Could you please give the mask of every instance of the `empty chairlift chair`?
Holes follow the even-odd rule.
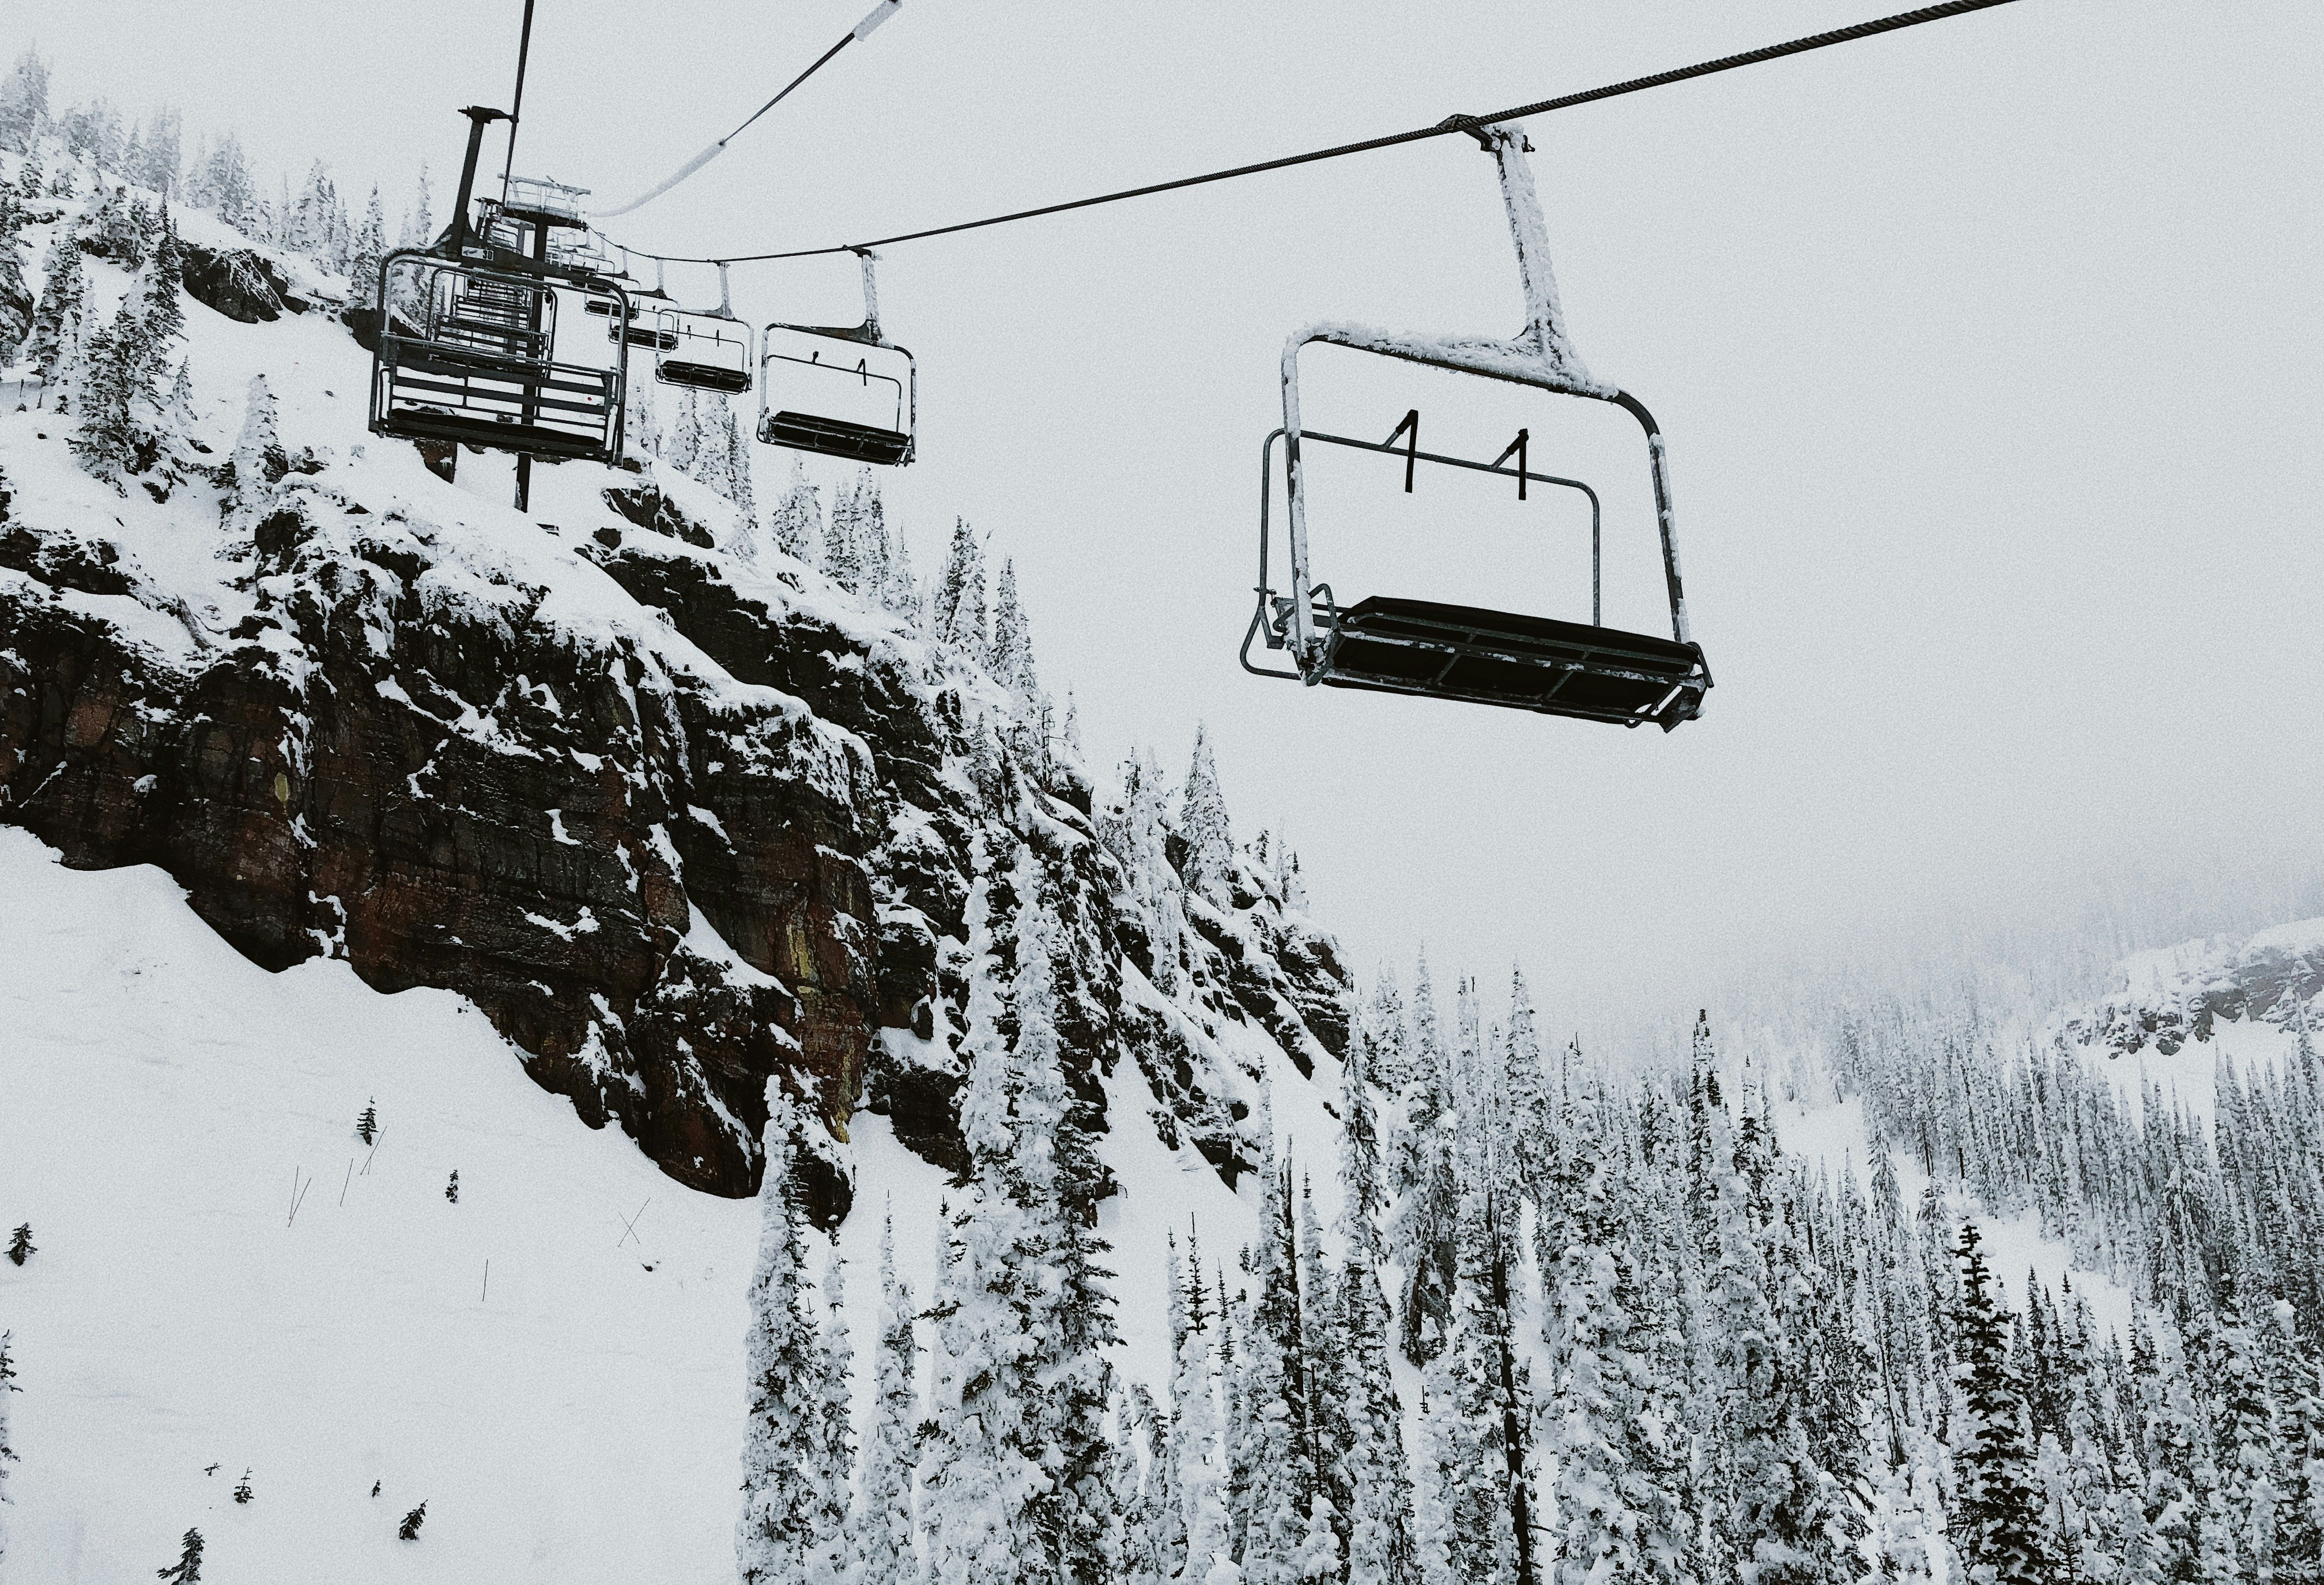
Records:
[[[747,392],[752,386],[752,348],[750,329],[731,312],[727,265],[718,264],[722,299],[716,309],[684,310],[666,301],[643,309],[631,338],[637,345],[641,328],[655,351],[655,378],[664,383],[730,394]]]
[[[879,322],[873,254],[860,249],[866,317],[859,326],[840,327],[770,323],[761,333],[759,440],[762,443],[881,465],[907,465],[915,456],[916,366],[909,352],[886,340]]]
[[[1560,325],[1544,228],[1519,130],[1471,127],[1497,160],[1526,299],[1528,325],[1515,340],[1409,336],[1342,324],[1313,325],[1291,337],[1281,358],[1285,422],[1263,446],[1259,602],[1242,644],[1242,665],[1259,675],[1330,686],[1465,701],[1632,726],[1651,722],[1667,731],[1698,715],[1711,679],[1701,648],[1690,635],[1678,564],[1663,439],[1652,416],[1632,395],[1593,379],[1579,363]],[[1591,623],[1379,594],[1345,606],[1311,572],[1302,447],[1314,442],[1404,456],[1407,491],[1420,462],[1513,476],[1521,499],[1532,483],[1587,495],[1592,514],[1593,606]],[[1672,624],[1670,638],[1603,627],[1598,598],[1599,497],[1582,482],[1529,470],[1525,429],[1492,464],[1420,451],[1416,410],[1382,443],[1302,430],[1298,401],[1298,353],[1314,341],[1622,407],[1645,429]],[[1291,578],[1287,595],[1269,587],[1269,512],[1276,439],[1284,440]],[[1286,671],[1252,664],[1253,640],[1289,652],[1296,670]]]
[[[559,286],[574,282],[426,253],[400,251],[384,261],[380,276],[381,332],[371,398],[370,429],[386,437],[468,445],[555,459],[618,460],[627,346],[618,343],[609,367],[561,360],[558,355]],[[611,323],[626,325],[629,301],[622,288],[596,281],[588,285],[589,297],[610,303]]]

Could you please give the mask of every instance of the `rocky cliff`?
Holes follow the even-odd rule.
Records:
[[[361,434],[365,359],[334,318],[244,323],[189,303],[194,369],[231,371],[233,387],[204,386],[212,456],[232,449],[244,369],[265,369],[283,389],[281,439],[300,464],[263,487],[219,469],[161,502],[115,493],[75,470],[53,414],[0,414],[0,820],[26,826],[82,868],[151,862],[180,880],[198,912],[249,958],[273,968],[328,953],[382,991],[438,985],[467,996],[591,1127],[616,1121],[673,1178],[723,1195],[755,1190],[770,1077],[814,1103],[837,1142],[859,1106],[892,1114],[899,1136],[932,1161],[961,1162],[954,1110],[971,979],[1006,945],[1014,853],[1029,846],[1064,926],[1063,1037],[1086,1126],[1108,1126],[1106,1076],[1130,1063],[1157,1097],[1150,1126],[1194,1143],[1229,1177],[1256,1157],[1262,1055],[1277,1045],[1304,1069],[1346,1040],[1346,971],[1271,863],[1249,850],[1202,890],[1179,880],[1168,805],[1148,774],[1102,793],[1046,700],[996,683],[968,651],[927,638],[916,615],[859,600],[786,555],[693,480],[569,465],[548,471],[525,517],[437,479],[407,447]],[[827,1148],[807,1171],[818,1214],[843,1215],[850,1194],[843,1151]]]

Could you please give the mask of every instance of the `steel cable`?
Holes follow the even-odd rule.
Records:
[[[716,264],[747,263],[853,253],[994,226],[1204,185],[1482,128],[1683,82],[2009,4],[2015,0],[1947,0],[1939,4],[1703,62],[1479,115],[1456,115],[1432,125],[1237,167],[986,217],[848,244],[751,254],[698,257],[658,254],[599,236],[632,254],[669,263]]]

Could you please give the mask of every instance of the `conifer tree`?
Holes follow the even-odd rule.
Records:
[[[786,555],[809,565],[818,564],[823,548],[823,524],[817,492],[806,479],[803,457],[794,453],[789,481],[771,519],[776,547]]]
[[[408,1542],[416,1540],[426,1517],[427,1504],[424,1500],[403,1516],[398,1530],[398,1538]]]
[[[853,491],[854,533],[860,572],[860,591],[874,605],[888,605],[893,556],[879,482],[869,465],[860,468]]]
[[[1038,894],[1038,872],[1028,852],[1019,852],[1010,887],[1017,901],[1015,967],[1008,986],[1018,1027],[1013,1044],[1006,1037],[1001,978],[990,956],[973,976],[968,1018],[973,1056],[959,1113],[973,1171],[974,1203],[957,1216],[958,1254],[942,1304],[929,1539],[935,1578],[945,1585],[1095,1580],[1111,1504],[1102,1490],[1105,1384],[1097,1347],[1075,1344],[1111,1339],[1111,1322],[1094,1267],[1084,1262],[1078,1280],[1056,1151],[1067,1102],[1052,1017],[1054,914]],[[991,879],[971,894],[970,929],[994,929]]]
[[[7,77],[0,81],[0,148],[28,156],[34,152],[35,142],[49,119],[49,68],[33,47],[27,47],[14,62]]]
[[[1025,614],[1020,603],[1012,559],[1005,559],[996,585],[990,669],[997,681],[1028,694],[1034,690],[1029,639]]]
[[[1593,1580],[1681,1578],[1688,1537],[1675,1488],[1683,1456],[1676,1420],[1676,1383],[1657,1380],[1646,1315],[1649,1304],[1624,1225],[1624,1186],[1618,1181],[1606,1099],[1591,1093],[1581,1099],[1572,1128],[1559,1129],[1561,1146],[1540,1215],[1540,1263],[1547,1287],[1543,1321],[1549,1371],[1545,1432],[1556,1465],[1547,1528],[1559,1538],[1555,1585],[1582,1585]]]
[[[2228,1283],[2215,1322],[2211,1387],[2220,1470],[2214,1519],[2206,1527],[2217,1544],[2228,1553],[2237,1571],[2264,1579],[2273,1575],[2277,1548],[2278,1507],[2282,1495],[2274,1482],[2279,1467],[2276,1409],[2259,1342],[2246,1324],[2235,1285]]]
[[[1232,1578],[1230,1517],[1225,1498],[1226,1460],[1215,1376],[1213,1323],[1223,1332],[1224,1313],[1206,1309],[1206,1289],[1197,1244],[1190,1242],[1190,1268],[1185,1295],[1186,1326],[1175,1359],[1171,1390],[1172,1417],[1168,1442],[1176,1487],[1183,1507],[1182,1526],[1185,1538],[1180,1579],[1207,1580],[1222,1571]]]
[[[853,594],[863,587],[864,573],[858,486],[853,481],[835,495],[825,533],[822,569],[827,577]]]
[[[792,1130],[800,1125],[794,1107],[775,1094],[765,1132],[765,1165],[760,1197],[761,1225],[757,1260],[749,1293],[752,1316],[747,1340],[749,1391],[743,1455],[742,1507],[736,1535],[737,1567],[743,1585],[792,1585],[809,1579],[818,1537],[804,1517],[817,1512],[825,1450],[818,1398],[824,1373],[809,1294],[801,1268],[801,1216],[791,1182]]]
[[[14,1265],[22,1267],[31,1255],[37,1252],[37,1247],[32,1242],[32,1233],[29,1222],[24,1222],[14,1230],[6,1254]]]
[[[87,301],[87,282],[79,249],[69,227],[60,227],[51,243],[42,264],[42,287],[32,315],[23,355],[26,362],[42,370],[51,382],[58,381],[60,360],[66,350],[67,323],[81,315]]]
[[[37,301],[24,280],[23,244],[19,231],[21,217],[9,194],[0,187],[0,366],[15,362],[18,348],[29,338]]]
[[[679,400],[678,412],[671,421],[659,459],[676,472],[693,477],[704,446],[702,419],[696,391],[687,386]]]
[[[2024,1387],[2008,1367],[2008,1322],[1993,1293],[1976,1223],[1964,1222],[1957,1249],[1961,1263],[1961,1294],[1957,1316],[1964,1412],[1957,1434],[1955,1456],[1960,1488],[1957,1521],[1962,1551],[1975,1585],[2031,1585],[2052,1579],[2050,1543],[2042,1532],[2040,1496],[2034,1486],[2031,1453],[2025,1443]]]
[[[893,1212],[883,1224],[881,1249],[881,1295],[874,1360],[874,1387],[871,1417],[862,1438],[862,1469],[847,1527],[853,1555],[853,1585],[918,1585],[912,1482],[918,1448],[917,1350],[911,1295],[895,1269]]]
[[[723,402],[717,443],[721,456],[719,474],[721,493],[737,507],[744,536],[754,536],[758,521],[751,470],[751,456],[747,441],[731,402]]]
[[[1224,906],[1234,849],[1227,812],[1206,726],[1199,724],[1178,816],[1178,834],[1185,848],[1180,871],[1187,889]]]
[[[253,374],[247,392],[244,420],[230,456],[226,472],[229,530],[246,535],[273,510],[279,499],[279,484],[289,470],[289,458],[278,434],[275,401],[263,373]]]
[[[1389,1218],[1388,1247],[1403,1275],[1399,1308],[1402,1351],[1416,1364],[1431,1359],[1443,1346],[1452,1324],[1460,1191],[1453,1149],[1454,1113],[1449,1067],[1440,1037],[1433,988],[1425,957],[1416,969],[1403,1120],[1395,1138],[1393,1178],[1399,1195]]]
[[[847,1531],[852,1472],[856,1463],[856,1441],[851,1416],[850,1369],[853,1357],[845,1315],[843,1264],[835,1248],[830,1253],[816,1306],[822,1311],[813,1410],[816,1458],[809,1472],[813,1505],[809,1512],[793,1516],[808,1526],[812,1550],[807,1578],[817,1585],[839,1585],[849,1580],[851,1539]]]
[[[383,207],[377,184],[373,185],[363,218],[352,242],[347,270],[351,291],[350,308],[374,309],[378,306],[380,266],[388,250]]]
[[[424,161],[420,167],[413,200],[405,214],[398,237],[397,247],[404,249],[427,247],[433,242],[433,224],[431,215],[431,198],[427,167]]]
[[[983,553],[966,521],[957,519],[945,569],[935,593],[931,624],[936,636],[972,659],[982,660],[987,644]]]
[[[204,1546],[203,1538],[198,1529],[189,1528],[182,1538],[180,1557],[175,1564],[158,1570],[156,1576],[167,1585],[198,1585]],[[411,1539],[416,1533],[416,1520],[408,1517],[404,1539]]]

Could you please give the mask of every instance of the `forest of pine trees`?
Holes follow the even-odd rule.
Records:
[[[1029,862],[992,852],[975,907],[987,951],[973,984],[963,1120],[973,1168],[949,1213],[936,1288],[918,1308],[884,1268],[876,1409],[857,1446],[843,1415],[816,1422],[844,1368],[824,1289],[807,1285],[798,1216],[770,1174],[767,1220],[783,1283],[762,1296],[759,1335],[789,1338],[796,1366],[754,1376],[753,1436],[794,1461],[753,1463],[749,1511],[819,1514],[783,1533],[804,1578],[1498,1585],[2253,1580],[2324,1580],[2324,1389],[2312,1311],[2324,1198],[2324,1077],[2297,1002],[2282,1010],[2294,1049],[2282,1074],[2222,1074],[2217,1137],[2153,1097],[2151,1132],[2095,1105],[2061,1052],[2003,1064],[1943,1026],[1920,1027],[1937,1061],[1967,1072],[1960,1104],[1876,1143],[1860,1180],[1782,1151],[1768,1074],[1721,1057],[1706,1018],[1674,1072],[1618,1080],[1571,1041],[1547,1051],[1521,973],[1495,1017],[1466,978],[1443,1000],[1424,962],[1408,991],[1385,977],[1366,1000],[1338,1083],[1340,1215],[1326,1230],[1301,1172],[1270,1155],[1259,1170],[1259,1239],[1225,1259],[1191,1226],[1167,1258],[1172,1369],[1161,1382],[1122,1380],[1102,1355],[1118,1294],[1103,1248],[1071,1213],[1073,1163],[1095,1159],[1064,1099],[1050,1004],[1056,926]],[[2144,1298],[2126,1337],[2099,1328],[2082,1293],[1992,1271],[1965,1190],[1982,1190],[1988,1215],[2028,1208],[2119,1253]],[[1844,1018],[1837,1083],[1868,1084],[1867,1042],[1914,1039],[1894,1017]],[[1199,751],[1167,843],[1191,861],[1216,799]],[[1901,1145],[1937,1169],[1917,1197],[1903,1191]],[[807,1499],[761,1496],[827,1480],[832,1459],[859,1474]],[[1913,1087],[1913,1061],[1899,1059],[1876,1114]]]

